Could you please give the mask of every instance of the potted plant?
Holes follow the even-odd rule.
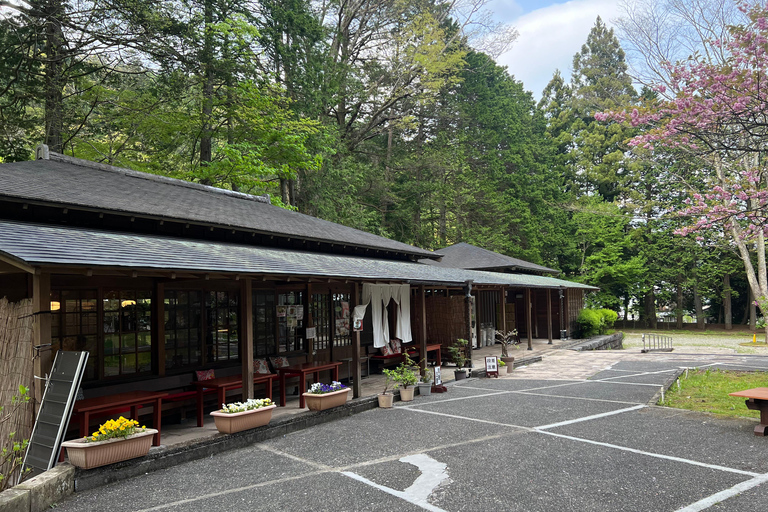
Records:
[[[276,407],[270,399],[266,398],[264,399],[249,399],[245,402],[236,402],[229,404],[222,404],[222,409],[210,413],[214,418],[215,424],[219,432],[229,434],[262,426],[268,424],[272,416],[272,410]]]
[[[509,355],[509,348],[513,347],[517,349],[520,342],[517,329],[514,329],[510,331],[504,331],[498,330],[495,332],[497,341],[501,344],[502,351],[501,355],[501,359],[508,367],[509,372],[513,367],[514,357]]]
[[[417,384],[418,389],[420,395],[430,395],[432,386],[433,376],[433,370],[426,369]]]
[[[499,377],[507,374],[508,368],[506,364],[501,358],[497,357],[497,363]]]
[[[453,346],[448,347],[448,351],[452,362],[456,365],[457,369],[455,371],[455,380],[461,380],[466,378],[467,374],[464,368],[467,362],[466,352],[466,348],[468,345],[468,340],[460,338],[458,338]]]
[[[392,378],[389,373],[390,371],[385,369],[381,372],[386,376],[385,387],[381,394],[378,395],[378,401],[379,407],[386,408],[391,408],[393,405],[393,393],[388,391],[390,385],[392,381]]]
[[[307,392],[303,394],[307,407],[311,410],[319,411],[342,405],[347,401],[350,389],[346,386],[337,381],[333,381],[330,385],[321,383],[313,383]]]
[[[403,401],[412,401],[414,396],[415,386],[418,381],[418,372],[414,370],[413,361],[406,355],[404,361],[396,369],[392,370],[387,369],[383,370],[395,383],[395,389],[400,388],[400,399]]]
[[[63,442],[61,446],[66,448],[69,461],[74,465],[85,469],[89,469],[130,459],[145,456],[151,448],[153,437],[158,431],[143,426],[139,427],[137,420],[129,420],[121,416],[116,420],[110,420],[100,426],[98,430],[89,436],[79,439]]]

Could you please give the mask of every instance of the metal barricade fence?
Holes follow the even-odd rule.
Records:
[[[654,334],[644,334],[642,336],[643,347],[641,351],[643,353],[654,351],[672,351],[672,339],[670,336],[666,336]]]

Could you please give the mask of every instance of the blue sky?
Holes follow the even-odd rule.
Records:
[[[570,78],[573,55],[579,51],[598,15],[610,26],[611,20],[620,16],[617,0],[573,0],[565,2],[554,0],[490,0],[486,7],[494,12],[496,20],[508,23],[517,28],[519,36],[511,49],[497,58],[497,63],[508,67],[509,72],[539,99],[542,91],[557,68],[568,82]]]

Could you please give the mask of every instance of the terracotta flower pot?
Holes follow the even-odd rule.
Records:
[[[152,443],[153,437],[158,431],[154,429],[146,429],[142,432],[136,433],[126,438],[116,438],[103,441],[87,442],[83,439],[79,439],[63,442],[61,446],[66,448],[69,461],[74,465],[86,469],[90,469],[147,455]]]
[[[393,403],[394,395],[391,393],[378,394],[378,399],[379,407],[384,408],[393,408]]]
[[[401,388],[400,391],[400,400],[403,401],[413,401],[414,397],[415,388],[412,386],[408,388]]]
[[[350,388],[344,389],[327,393],[318,394],[314,393],[303,393],[306,405],[310,410],[319,411],[343,405],[348,399]]]
[[[508,372],[512,370],[513,368],[513,363],[515,358],[510,356],[511,357],[502,357],[501,359],[506,365],[508,369]]]
[[[271,419],[273,409],[277,406],[271,405],[256,409],[235,413],[226,413],[219,411],[215,411],[210,413],[214,418],[215,424],[219,432],[229,434],[262,426],[268,424]]]

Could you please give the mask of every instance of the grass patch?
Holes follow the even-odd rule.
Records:
[[[764,348],[768,348],[768,343],[762,342],[745,342],[747,343],[742,343],[738,344],[741,346],[748,347],[755,347],[755,348],[759,347]]]
[[[746,372],[711,370],[696,370],[689,371],[687,379],[684,374],[679,378],[680,390],[675,383],[665,394],[665,400],[657,405],[713,413],[733,417],[742,417],[759,418],[759,411],[747,410],[744,398],[727,396],[729,393],[757,387],[768,387],[768,374],[764,372]]]

